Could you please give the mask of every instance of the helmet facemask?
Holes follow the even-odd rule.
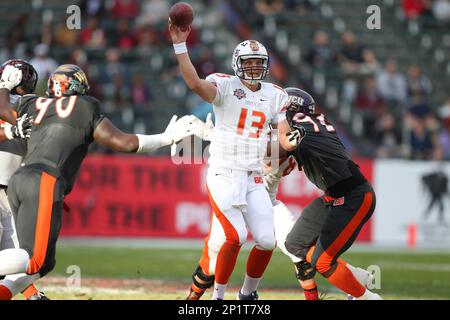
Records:
[[[295,96],[289,96],[288,98],[288,102],[286,106],[287,112],[295,113],[299,113],[300,112],[306,115],[310,115],[315,113],[315,104],[314,102],[305,104],[301,97]]]
[[[236,74],[239,78],[248,83],[254,85],[259,83],[266,78],[269,72],[269,60],[268,56],[264,55],[244,55],[238,57],[236,63]],[[261,65],[246,67],[243,66],[245,59],[261,59],[262,61]]]

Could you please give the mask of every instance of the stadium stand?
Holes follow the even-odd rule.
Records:
[[[373,2],[365,0],[280,0],[276,1],[196,0],[192,2],[196,10],[195,25],[188,44],[196,67],[204,75],[216,71],[231,72],[230,62],[232,49],[242,38],[254,37],[266,44],[271,51],[272,79],[281,85],[301,86],[312,92],[321,107],[337,125],[344,141],[353,155],[368,157],[426,159],[450,159],[450,148],[442,142],[448,135],[448,86],[450,75],[450,46],[449,19],[444,15],[445,11],[434,8],[442,1],[432,1],[431,6],[411,7],[408,1],[383,0],[376,3],[381,8],[381,30],[366,29],[367,8]],[[39,0],[19,1],[5,0],[0,3],[0,17],[3,26],[0,30],[0,60],[12,57],[24,58],[42,63],[42,69],[55,63],[77,63],[87,70],[93,94],[104,102],[104,111],[117,125],[126,130],[149,133],[161,130],[171,114],[193,113],[204,119],[211,107],[202,103],[188,92],[178,72],[166,30],[168,9],[174,1],[154,0],[124,1],[118,0],[78,1],[82,14],[82,29],[78,31],[65,29],[66,8],[73,3],[69,0]],[[45,92],[46,76],[41,76],[38,92]],[[45,58],[45,47],[39,44],[45,44],[50,51]],[[37,57],[43,50],[44,57]]]

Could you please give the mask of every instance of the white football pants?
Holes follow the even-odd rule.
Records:
[[[276,241],[274,229],[274,218],[272,204],[263,182],[262,176],[257,173],[213,167],[209,167],[207,177],[208,195],[213,209],[213,213],[210,232],[206,239],[202,257],[200,265],[204,271],[210,275],[215,273],[217,255],[223,243],[228,242],[241,246],[247,239],[248,231],[250,231],[258,249],[263,250],[273,250],[276,246]]]

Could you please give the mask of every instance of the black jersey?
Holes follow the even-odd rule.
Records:
[[[306,135],[303,139],[298,147],[290,153],[295,156],[299,169],[304,171],[309,180],[322,190],[331,196],[342,196],[346,192],[348,188],[366,181],[360,172],[357,165],[351,160],[346,151],[334,128],[325,118],[324,114],[316,114],[306,115],[299,113],[294,116],[293,121],[303,126],[306,131]]]
[[[39,164],[52,169],[57,174],[62,176],[65,180],[66,185],[65,194],[70,193],[75,182],[80,166],[88,151],[88,147],[94,141],[93,134],[94,130],[103,118],[99,106],[99,100],[89,96],[74,96],[58,98],[48,98],[35,95],[25,95],[16,102],[16,110],[20,115],[27,113],[35,118],[31,136],[28,142],[28,150],[23,162],[27,165]]]

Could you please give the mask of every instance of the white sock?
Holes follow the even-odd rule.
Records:
[[[241,289],[241,293],[245,295],[248,295],[254,291],[256,291],[258,286],[261,279],[262,278],[253,278],[249,276],[246,274],[245,276],[243,285]]]
[[[32,275],[28,275],[24,273],[20,273],[20,274],[9,275],[5,277],[5,279],[0,281],[0,284],[8,288],[11,292],[13,296],[23,291],[38,279],[41,277],[38,273]]]
[[[349,264],[347,264],[347,268],[351,271],[355,278],[365,287],[367,287],[369,279],[370,279],[371,275],[371,273],[366,270],[363,269],[358,267],[355,267]]]
[[[382,300],[381,296],[377,295],[379,294],[374,293],[367,289],[366,289],[363,295],[354,299],[359,300]]]
[[[27,267],[30,258],[26,250],[21,249],[7,249],[0,251],[0,275],[6,275],[13,274],[26,273]]]
[[[214,291],[212,296],[212,300],[223,299],[224,299],[225,289],[226,291],[227,284],[222,285],[215,282],[214,285]]]

